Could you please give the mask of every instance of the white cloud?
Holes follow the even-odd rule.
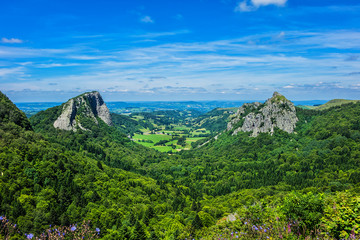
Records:
[[[146,23],[154,23],[154,20],[149,16],[145,16],[141,18],[140,21]]]
[[[235,12],[248,12],[256,10],[256,8],[254,6],[248,5],[247,1],[245,0],[244,1],[239,3],[235,9]]]
[[[22,67],[17,67],[13,68],[0,68],[0,77],[3,77],[9,75],[23,74],[24,68]]]
[[[15,43],[23,43],[23,40],[15,38],[7,38],[3,37],[1,40],[2,43],[12,43],[10,44]]]
[[[286,31],[251,35],[240,38],[205,42],[174,42],[163,44],[147,46],[138,46],[120,51],[118,49],[101,52],[98,56],[92,50],[81,48],[55,49],[31,49],[0,46],[0,56],[10,56],[20,58],[27,57],[23,63],[15,63],[6,69],[0,67],[0,79],[17,79],[22,78],[27,81],[0,82],[0,88],[7,90],[16,90],[40,85],[40,79],[43,90],[53,90],[55,85],[49,84],[55,82],[62,83],[57,86],[65,91],[93,89],[103,90],[116,85],[120,85],[130,93],[159,93],[166,94],[173,92],[184,94],[192,94],[196,92],[203,94],[224,92],[233,94],[229,91],[208,86],[218,83],[220,78],[222,84],[234,88],[234,84],[249,85],[251,94],[255,87],[264,92],[281,88],[285,91],[295,91],[299,89],[325,89],[325,82],[342,82],[339,86],[333,84],[329,88],[337,90],[352,85],[354,89],[359,82],[359,77],[360,61],[344,61],[349,55],[349,51],[356,55],[360,47],[360,32],[351,31],[312,32]],[[81,68],[69,68],[60,75],[49,77],[45,75],[38,80],[23,74],[30,72],[36,72],[35,68],[65,67],[68,66],[81,66]],[[182,33],[187,31],[149,33],[143,37],[159,37]],[[150,83],[147,88],[138,88],[141,81]],[[287,36],[284,41],[274,41],[278,38]],[[51,57],[51,63],[47,58],[43,61],[38,57]],[[247,94],[246,90],[238,91],[240,95]],[[156,92],[153,86],[161,87]],[[340,53],[338,49],[349,49]],[[21,64],[24,68],[14,69]],[[188,88],[190,85],[196,89]],[[309,54],[309,48],[313,53]],[[28,61],[37,62],[32,64]],[[89,60],[84,62],[79,60]]]
[[[280,32],[277,36],[277,38],[283,38],[285,36],[285,32],[284,31]]]
[[[274,5],[280,6],[284,6],[287,1],[288,0],[251,0],[252,4],[257,7],[261,6]]]
[[[266,6],[270,5],[283,6],[286,4],[287,0],[245,0],[243,1],[238,3],[238,4],[235,9],[235,12],[245,12],[256,11],[259,7]]]
[[[190,31],[186,29],[182,30],[167,32],[155,32],[138,35],[133,36],[135,37],[144,38],[156,38],[166,36],[173,36],[181,34],[185,34],[190,33]]]
[[[62,67],[66,67],[81,66],[81,64],[73,63],[67,63],[65,64],[61,63],[51,63],[47,64],[41,64],[35,65],[35,67],[40,68],[47,68]]]
[[[8,57],[15,58],[39,57],[59,56],[61,55],[68,54],[68,53],[76,51],[76,49],[75,48],[67,49],[37,49],[18,47],[10,47],[0,46],[0,58],[4,58]]]

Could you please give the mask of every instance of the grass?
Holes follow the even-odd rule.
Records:
[[[153,146],[152,148],[161,152],[168,152],[170,151],[175,152],[174,148],[173,150],[172,147],[168,146]]]
[[[204,139],[204,137],[190,137],[192,138],[187,138],[187,140],[185,141],[192,143],[190,142],[195,142],[199,140]]]
[[[150,140],[154,142],[154,143],[158,142],[162,140],[170,140],[171,138],[171,136],[167,135],[155,134],[143,135],[139,134],[135,134],[133,138],[133,139],[138,140]]]
[[[173,152],[177,152],[180,150],[187,150],[192,148],[191,145],[192,142],[195,142],[201,139],[203,139],[203,137],[194,137],[186,138],[186,144],[184,147],[177,144],[178,140],[171,140],[173,136],[162,134],[148,134],[150,135],[134,134],[133,138],[135,142],[142,145],[146,147],[152,148],[161,152],[167,152],[171,151]],[[153,146],[158,142],[162,140],[166,140],[170,141],[166,143],[165,146]],[[187,134],[180,134],[183,132],[179,131],[165,131],[166,133],[173,134],[178,134],[181,136]],[[153,142],[142,142],[142,140],[149,140]],[[175,145],[176,147],[174,150],[171,145]]]

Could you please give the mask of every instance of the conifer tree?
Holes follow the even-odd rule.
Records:
[[[191,206],[191,210],[193,211],[197,211],[197,205],[195,199],[194,199]]]
[[[192,223],[192,227],[194,230],[201,229],[203,226],[202,222],[198,214],[196,214],[195,218]]]
[[[150,232],[150,235],[149,240],[158,240],[159,238],[159,237],[156,233],[154,229],[152,228]]]
[[[129,217],[129,221],[132,226],[134,226],[137,220],[134,213],[132,212],[131,212]]]
[[[103,168],[102,164],[98,159],[97,164],[98,168],[101,170],[103,170]]]
[[[152,206],[150,205],[147,209],[144,215],[143,222],[147,227],[149,223],[152,218],[156,216],[155,212]]]
[[[132,239],[135,240],[146,240],[147,238],[147,236],[143,226],[141,222],[140,221],[136,221],[134,229],[132,236]]]

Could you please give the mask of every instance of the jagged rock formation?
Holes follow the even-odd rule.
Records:
[[[56,120],[53,125],[54,127],[59,129],[76,131],[78,127],[81,129],[86,130],[82,124],[82,120],[87,120],[89,119],[96,124],[98,124],[97,116],[108,125],[112,125],[112,122],[109,110],[103,100],[99,92],[95,91],[93,92],[85,93],[76,97],[71,99],[63,105],[63,108],[60,116]]]
[[[248,132],[252,132],[252,136],[256,137],[259,133],[264,132],[268,132],[273,133],[276,127],[285,131],[289,133],[293,133],[297,123],[298,119],[296,115],[296,110],[294,104],[288,100],[282,95],[277,92],[274,92],[273,96],[269,99],[263,104],[258,102],[252,103],[247,103],[240,107],[237,112],[234,118],[229,122],[227,127],[227,131],[233,130],[233,135],[236,135],[239,131]]]

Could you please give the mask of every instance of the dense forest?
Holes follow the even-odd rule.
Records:
[[[295,109],[298,120],[294,134],[277,129],[273,134],[261,133],[256,137],[251,137],[249,132],[240,132],[236,135],[225,130],[227,122],[236,109],[216,109],[204,115],[195,111],[191,112],[194,120],[188,122],[189,112],[160,112],[161,118],[149,113],[141,113],[142,121],[135,121],[127,116],[112,114],[113,126],[109,126],[98,118],[98,124],[85,120],[86,130],[67,131],[54,128],[53,123],[63,110],[61,106],[42,111],[28,119],[5,95],[0,94],[0,239],[24,239],[28,238],[51,239],[99,238],[106,239],[217,239],[347,239],[359,237],[360,207],[360,103],[350,103],[323,110]],[[191,123],[194,128],[202,126],[218,136],[201,140],[194,149],[172,154],[159,152],[131,141],[127,136],[143,128],[180,123]]]

